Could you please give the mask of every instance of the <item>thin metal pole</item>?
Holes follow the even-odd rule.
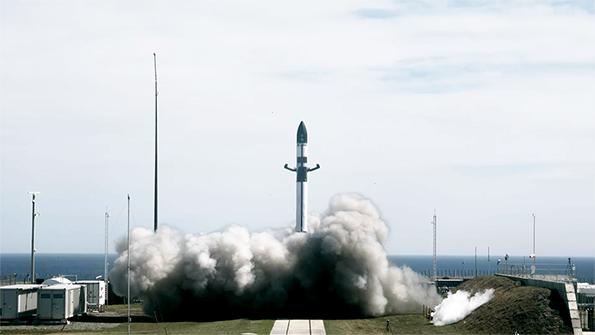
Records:
[[[104,269],[104,279],[106,290],[106,296],[105,301],[107,306],[109,298],[109,291],[108,270],[108,250],[109,246],[108,242],[109,238],[109,232],[108,228],[109,224],[109,215],[107,207],[106,206],[105,217],[105,242]]]
[[[536,260],[535,241],[535,231],[536,226],[535,224],[536,218],[534,213],[532,213],[533,221],[533,244],[532,261],[532,265],[531,274],[534,274],[536,270]]]
[[[36,214],[35,210],[36,200],[35,201],[36,194],[35,192],[31,192],[32,196],[32,224],[31,245],[31,283],[35,283],[36,279],[35,272],[35,220]]]
[[[156,58],[156,54],[153,52],[154,60],[155,89],[155,128],[154,130],[155,134],[155,139],[154,147],[155,152],[154,171],[154,231],[156,232],[158,228],[158,121],[157,104],[158,94],[157,79]]]
[[[535,258],[535,220],[536,218],[534,213],[532,214],[533,218],[533,253],[534,257],[532,258]]]
[[[128,334],[132,333],[131,332],[131,309],[130,304],[131,300],[130,293],[130,270],[131,266],[130,255],[130,202],[130,196],[128,193],[127,198],[127,252],[128,256],[127,271],[127,301],[128,307],[127,305],[128,327]]]
[[[492,275],[491,271],[490,254],[490,248],[488,245],[487,249],[487,253],[488,269],[488,275]]]
[[[436,229],[437,219],[436,212],[434,209],[433,222],[432,220],[433,228],[433,251],[432,270],[433,280],[436,281],[437,279],[437,261],[436,240]]]
[[[478,275],[477,270],[477,247],[475,247],[475,259],[474,263],[475,267],[474,265],[475,269],[475,277],[477,277],[477,273]]]

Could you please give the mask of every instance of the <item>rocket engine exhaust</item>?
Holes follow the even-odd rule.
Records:
[[[359,317],[417,311],[421,305],[433,306],[440,302],[440,298],[428,280],[406,267],[390,266],[384,247],[389,230],[376,207],[369,199],[357,194],[342,194],[333,197],[326,212],[320,216],[310,216],[309,234],[298,233],[290,229],[252,233],[240,226],[231,226],[222,231],[199,235],[184,233],[163,225],[157,232],[142,228],[133,229],[131,237],[131,269],[132,295],[142,299],[145,311],[150,315],[157,314],[161,320],[208,320],[244,317],[283,317],[322,318]],[[119,256],[110,275],[116,293],[122,295],[126,293],[127,244],[121,241],[116,245]]]

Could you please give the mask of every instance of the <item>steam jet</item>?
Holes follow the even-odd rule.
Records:
[[[284,168],[296,173],[296,221],[295,232],[308,232],[308,216],[307,205],[308,201],[307,182],[307,173],[319,169],[321,165],[317,164],[315,168],[307,168],[307,131],[303,120],[299,125],[297,133],[297,143],[296,166],[295,168],[290,168],[286,163]]]

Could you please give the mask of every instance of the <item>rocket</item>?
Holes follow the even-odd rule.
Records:
[[[320,164],[316,164],[316,167],[312,168],[307,168],[307,131],[303,120],[299,125],[297,133],[297,141],[296,168],[289,168],[287,163],[284,168],[291,171],[296,172],[296,223],[295,232],[308,232],[307,216],[308,214],[307,207],[307,201],[308,197],[307,186],[307,176],[308,172],[316,170],[320,168]]]

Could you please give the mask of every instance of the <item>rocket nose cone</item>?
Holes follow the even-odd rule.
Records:
[[[297,142],[300,143],[307,143],[307,131],[304,122],[302,121],[299,126],[298,128],[297,135]]]

